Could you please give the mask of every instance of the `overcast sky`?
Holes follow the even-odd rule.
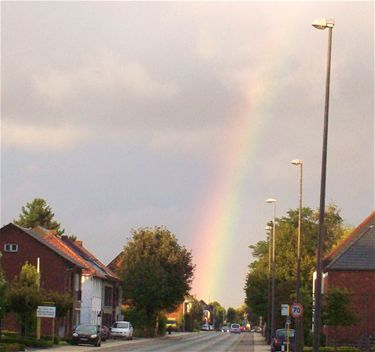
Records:
[[[193,292],[201,299],[218,301],[225,306],[239,306],[244,300],[243,288],[248,264],[252,261],[248,246],[265,238],[264,226],[272,216],[272,207],[264,201],[270,197],[277,198],[277,216],[298,205],[298,169],[289,162],[297,157],[304,160],[304,205],[317,209],[319,196],[326,57],[328,31],[315,30],[310,24],[317,18],[334,18],[328,157],[327,191],[326,200],[338,206],[346,223],[356,225],[374,209],[374,2],[368,2],[63,2],[1,2],[1,29],[2,88],[1,121],[1,225],[6,224],[18,216],[23,205],[37,197],[45,198],[68,235],[75,234],[103,262],[108,263],[122,250],[131,229],[146,226],[165,225],[177,236],[179,243],[191,249],[197,266]]]

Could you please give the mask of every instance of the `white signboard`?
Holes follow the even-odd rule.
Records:
[[[281,307],[281,316],[289,316],[289,305],[287,304],[282,304]]]
[[[44,318],[55,318],[56,316],[56,307],[52,306],[38,306],[37,311],[37,317]]]

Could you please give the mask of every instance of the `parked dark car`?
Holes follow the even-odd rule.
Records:
[[[287,351],[287,338],[289,335],[289,351],[295,352],[295,330],[293,329],[288,330],[286,329],[277,329],[275,335],[276,336],[272,339],[271,346],[271,352],[283,351]]]
[[[101,333],[100,326],[96,325],[81,324],[83,325],[78,325],[75,329],[72,335],[72,343],[73,345],[82,344],[90,344],[94,346],[99,347],[101,344],[102,339],[101,338]]]
[[[102,341],[106,341],[106,339],[108,339],[110,335],[110,332],[108,327],[104,325],[102,325],[100,330],[101,332],[101,339]]]

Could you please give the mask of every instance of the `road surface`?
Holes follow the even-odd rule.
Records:
[[[263,337],[258,334],[248,332],[240,334],[234,334],[218,332],[200,332],[196,333],[177,333],[160,338],[146,339],[136,339],[129,341],[109,340],[105,342],[98,348],[90,346],[76,346],[54,347],[43,351],[54,352],[128,352],[132,351],[137,352],[267,352],[271,349],[265,343]],[[39,351],[36,348],[31,351]]]
[[[173,337],[167,337],[167,338],[141,342],[133,345],[122,345],[117,348],[111,347],[105,350],[115,352],[126,351],[149,352],[201,352],[213,351],[218,352],[254,352],[253,334],[249,333],[235,334],[216,332],[201,332],[199,333],[186,335],[184,334]]]

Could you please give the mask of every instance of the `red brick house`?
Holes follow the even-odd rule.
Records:
[[[328,292],[331,287],[345,288],[350,291],[350,308],[355,314],[357,318],[355,325],[346,327],[339,327],[336,336],[338,342],[365,343],[368,341],[370,336],[375,336],[375,211],[373,211],[362,223],[353,230],[351,234],[330,253],[324,260],[323,264],[324,270],[324,295]],[[332,327],[325,327],[324,332],[326,336],[326,341],[328,345],[333,344],[334,332]]]
[[[39,257],[40,269],[40,287],[49,290],[70,293],[74,299],[74,304],[72,309],[65,318],[59,319],[55,322],[56,335],[62,337],[71,335],[73,326],[80,322],[81,295],[81,282],[82,270],[85,269],[85,263],[71,251],[71,253],[53,233],[43,234],[10,223],[0,229],[0,237],[1,265],[4,271],[5,277],[8,282],[14,280],[20,273],[22,266],[27,262],[36,266]],[[10,315],[3,320],[2,328],[9,330],[19,330],[15,319]],[[48,319],[42,318],[42,335],[51,335],[51,323]]]

